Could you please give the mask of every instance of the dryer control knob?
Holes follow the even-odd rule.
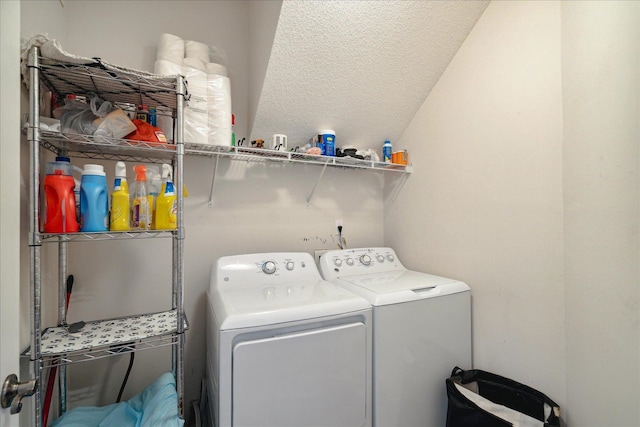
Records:
[[[286,269],[290,271],[292,271],[294,268],[294,263],[292,261],[288,261],[286,264]]]
[[[342,264],[342,260],[340,259],[335,259],[334,262],[335,266],[340,267]]]
[[[275,273],[276,269],[275,263],[272,261],[268,261],[262,264],[262,271],[267,274],[271,274]]]
[[[354,265],[354,260],[351,258],[347,258],[346,261],[347,265],[352,266]]]
[[[384,257],[381,255],[377,255],[376,258],[379,263],[383,263],[384,261]]]
[[[370,265],[371,261],[371,260],[370,256],[366,255],[362,255],[360,258],[360,262],[364,265]]]
[[[393,255],[387,255],[387,257],[386,257],[388,261],[393,262],[395,258],[394,257]]]

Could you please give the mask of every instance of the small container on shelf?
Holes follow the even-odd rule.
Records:
[[[383,155],[382,157],[383,161],[383,162],[388,163],[392,162],[392,145],[390,141],[389,140],[385,140],[382,151]]]

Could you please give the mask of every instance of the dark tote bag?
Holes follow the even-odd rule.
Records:
[[[560,425],[560,407],[544,394],[532,388],[507,378],[480,370],[463,370],[456,366],[452,372],[451,377],[446,380],[448,403],[446,427],[467,427],[471,426],[486,427],[548,427]]]

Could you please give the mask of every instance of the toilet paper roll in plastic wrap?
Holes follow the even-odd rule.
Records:
[[[215,74],[223,76],[228,77],[228,75],[227,68],[223,65],[216,63],[207,63],[206,66],[206,73],[209,74]]]
[[[207,97],[207,74],[203,71],[189,66],[183,65],[182,68],[182,74],[185,78],[187,89],[190,96],[189,102],[192,103],[204,102],[206,105]]]
[[[208,113],[206,109],[195,108],[191,106],[191,102],[190,105],[184,108],[183,113],[184,122],[183,133],[184,142],[200,144],[208,144]]]
[[[197,70],[205,72],[205,62],[197,58],[184,58],[182,61],[182,65],[185,66],[197,69]]]
[[[196,58],[201,60],[205,64],[210,62],[209,55],[209,46],[203,43],[195,41],[185,41],[185,58]]]
[[[184,110],[184,141],[200,144],[208,144],[208,117],[207,94],[207,76],[205,72],[187,65],[182,65],[182,74],[185,78],[189,99],[188,104]]]
[[[214,145],[231,146],[231,125],[232,119],[230,78],[216,74],[207,74],[207,81],[208,120],[208,143]]]
[[[165,33],[160,36],[157,51],[157,60],[166,60],[180,65],[185,55],[185,45],[184,40],[177,36]]]
[[[157,60],[154,64],[154,73],[160,75],[178,75],[182,73],[182,66],[167,60]]]

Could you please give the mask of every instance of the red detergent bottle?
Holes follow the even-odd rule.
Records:
[[[48,162],[45,169],[46,175],[43,183],[45,199],[45,218],[43,229],[45,233],[73,233],[79,231],[79,225],[77,221],[76,210],[76,203],[74,191],[75,183],[72,173],[72,167],[69,158],[65,157],[56,157],[56,162]]]

